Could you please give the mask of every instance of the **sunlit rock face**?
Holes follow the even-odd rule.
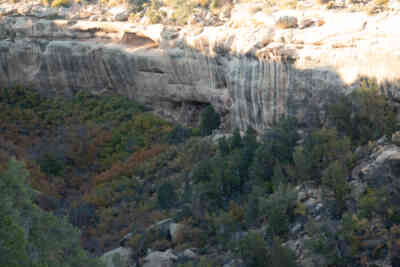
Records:
[[[318,84],[318,77],[326,74],[309,70],[299,71],[289,64],[280,62],[261,60],[244,56],[209,57],[190,49],[172,51],[151,51],[131,52],[115,46],[101,46],[96,44],[73,41],[0,41],[0,86],[12,86],[19,85],[36,88],[48,95],[61,95],[70,96],[79,90],[88,90],[94,93],[101,93],[107,91],[115,91],[159,110],[162,115],[174,117],[190,122],[191,118],[184,118],[187,109],[181,110],[180,114],[174,114],[173,110],[183,106],[201,106],[208,103],[213,104],[220,113],[226,114],[229,125],[243,129],[249,125],[261,131],[282,114],[290,112],[300,114],[300,109],[312,99],[312,93],[330,87],[335,88],[336,84]]]
[[[250,126],[261,132],[283,114],[293,114],[304,124],[320,117],[318,109],[329,100],[328,95],[338,92],[349,92],[356,87],[361,76],[375,78],[380,82],[382,91],[395,100],[400,100],[400,91],[397,82],[400,76],[400,30],[398,16],[391,14],[369,18],[362,14],[341,15],[323,14],[316,20],[311,13],[306,23],[304,16],[295,12],[288,14],[278,14],[267,18],[258,13],[253,16],[254,20],[240,26],[235,13],[230,22],[225,25],[216,27],[186,27],[182,29],[160,25],[140,26],[127,23],[55,20],[26,17],[6,17],[0,20],[0,86],[14,86],[19,85],[33,87],[48,95],[61,95],[70,96],[79,90],[87,90],[96,93],[114,91],[127,96],[154,109],[159,115],[188,124],[196,124],[199,111],[207,104],[211,104],[222,114],[225,128],[229,129],[237,127],[243,130]],[[283,15],[297,16],[300,27],[291,29],[277,29],[272,22]],[[351,23],[342,24],[350,19]]]

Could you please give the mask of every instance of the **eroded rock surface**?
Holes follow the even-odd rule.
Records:
[[[400,100],[400,91],[397,81],[400,77],[400,27],[400,18],[396,12],[369,17],[362,13],[336,13],[328,11],[288,11],[276,12],[269,16],[264,13],[256,12],[245,22],[246,9],[240,5],[233,9],[231,19],[223,25],[206,27],[193,25],[181,28],[161,25],[136,25],[125,22],[94,21],[82,20],[82,16],[72,21],[68,15],[62,16],[63,9],[45,10],[32,8],[23,12],[19,9],[6,9],[3,4],[0,8],[2,16],[0,23],[0,86],[22,85],[36,88],[49,95],[70,95],[79,90],[88,90],[95,93],[115,91],[154,108],[160,115],[189,124],[195,123],[194,117],[198,110],[210,103],[224,116],[225,128],[237,127],[244,129],[249,125],[261,131],[282,114],[287,113],[295,114],[303,122],[309,121],[309,107],[313,105],[317,108],[323,104],[330,92],[348,92],[358,84],[360,76],[375,78],[382,84],[382,91],[396,100]],[[285,16],[300,22],[300,27],[283,29],[276,27],[276,21]],[[57,11],[57,15],[45,14]],[[39,14],[33,17],[33,10]]]

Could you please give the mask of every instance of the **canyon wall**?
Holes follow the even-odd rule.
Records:
[[[400,93],[397,81],[400,76],[400,26],[399,16],[388,14],[371,18],[363,15],[329,15],[324,16],[324,24],[305,28],[279,29],[269,20],[264,20],[260,26],[249,25],[233,18],[229,25],[210,27],[197,27],[193,26],[182,28],[159,25],[141,26],[119,22],[100,22],[60,20],[30,16],[4,16],[0,23],[0,86],[27,86],[35,88],[48,95],[72,96],[77,90],[86,90],[96,93],[115,91],[153,108],[160,115],[189,124],[194,123],[197,111],[210,102],[224,117],[225,128],[237,127],[244,129],[249,125],[261,131],[282,114],[294,114],[305,123],[314,118],[312,112],[328,100],[327,95],[337,92],[349,92],[358,85],[361,76],[378,79],[382,92],[388,94],[395,101],[400,100]]]

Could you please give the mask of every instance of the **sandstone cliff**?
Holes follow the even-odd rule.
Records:
[[[308,121],[310,113],[324,103],[328,94],[334,92],[348,92],[358,84],[360,77],[376,78],[380,82],[382,90],[396,100],[400,100],[400,93],[397,81],[400,76],[400,25],[399,11],[386,12],[372,17],[362,13],[351,13],[319,10],[301,11],[296,10],[275,12],[271,16],[261,12],[254,13],[248,5],[237,5],[229,21],[223,25],[206,27],[193,25],[182,28],[162,25],[138,25],[125,22],[109,22],[89,21],[82,17],[70,19],[64,9],[33,9],[22,10],[2,4],[0,8],[1,17],[0,24],[0,86],[13,86],[18,85],[34,87],[49,95],[71,95],[78,90],[89,90],[96,93],[114,91],[128,96],[151,107],[162,115],[189,124],[193,122],[197,110],[210,102],[224,117],[225,127],[238,127],[244,130],[249,124],[260,131],[281,114],[286,113],[296,114],[300,120]],[[295,20],[296,26],[282,29],[276,22],[284,16]]]

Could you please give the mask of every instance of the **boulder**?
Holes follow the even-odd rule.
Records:
[[[352,175],[354,179],[359,180],[366,183],[369,187],[377,187],[388,186],[392,189],[400,189],[398,182],[398,178],[400,175],[400,147],[392,144],[388,144],[390,145],[379,146],[375,149],[371,155],[357,166],[353,171]]]
[[[162,220],[150,226],[145,230],[148,231],[158,231],[162,234],[166,236],[169,234],[170,234],[171,228],[170,226],[171,224],[175,224],[172,218],[168,218],[163,220]],[[119,242],[120,246],[125,246],[127,241],[131,238],[133,234],[131,233],[127,233]],[[179,226],[173,226],[172,229],[176,231]]]
[[[107,267],[127,267],[131,266],[131,256],[132,252],[131,250],[127,248],[120,247],[103,254],[100,258],[100,259],[106,266]]]
[[[298,25],[298,20],[296,17],[292,16],[283,16],[278,18],[275,24],[275,26],[281,29],[283,29],[296,28]]]
[[[183,257],[184,256],[188,258],[194,259],[197,258],[197,254],[190,249],[186,249],[183,253]]]
[[[392,136],[392,139],[391,139],[394,144],[399,145],[400,145],[400,131],[395,132]]]
[[[127,8],[119,7],[113,7],[107,12],[112,16],[112,20],[117,21],[124,21],[128,20],[129,14],[129,10],[125,9]]]
[[[169,232],[170,230],[170,225],[174,223],[173,219],[172,218],[169,218],[162,220],[158,222],[157,223],[150,226],[147,230],[160,230],[162,232]]]
[[[172,250],[168,250],[164,252],[156,251],[152,252],[145,257],[144,259],[144,263],[143,267],[170,267],[174,266],[174,261],[176,261],[178,257],[174,255],[171,251]]]
[[[300,29],[304,29],[310,27],[314,24],[314,21],[312,19],[306,18],[308,19],[304,19],[300,22],[299,27]]]
[[[184,229],[184,225],[183,224],[171,223],[169,226],[169,233],[173,242],[176,242],[178,239],[180,235],[180,232]]]

